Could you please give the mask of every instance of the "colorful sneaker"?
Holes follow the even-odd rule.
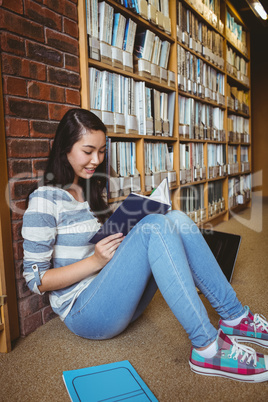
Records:
[[[219,322],[219,326],[225,334],[227,334],[230,338],[235,337],[239,341],[254,343],[263,347],[268,348],[268,323],[265,317],[261,315],[257,314],[253,315],[250,310],[248,306],[245,306],[248,312],[248,316],[242,319],[240,323],[236,326],[232,327],[227,325],[221,319]]]
[[[234,339],[232,340],[219,329],[217,340],[217,354],[211,358],[205,358],[199,355],[197,351],[193,348],[192,349],[189,362],[191,370],[199,374],[213,376],[218,376],[246,382],[261,382],[268,381],[268,355],[256,353],[254,349],[248,347],[240,344]]]

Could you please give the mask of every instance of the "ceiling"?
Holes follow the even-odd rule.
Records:
[[[262,31],[266,33],[268,32],[268,20],[264,21],[256,16],[249,6],[246,0],[230,0],[234,7],[238,12],[245,24],[249,29],[252,33],[260,33],[260,31]],[[260,1],[264,8],[267,13],[268,13],[268,0],[260,0]]]

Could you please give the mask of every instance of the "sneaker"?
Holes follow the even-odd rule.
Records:
[[[239,341],[254,343],[263,347],[268,348],[268,323],[265,317],[261,315],[257,314],[253,315],[250,310],[248,306],[245,306],[248,312],[248,316],[242,319],[240,323],[236,326],[232,327],[227,325],[221,319],[219,322],[219,326],[225,334],[227,334],[230,338],[235,337]]]
[[[256,353],[254,349],[238,343],[235,339],[231,339],[219,329],[217,340],[217,354],[211,358],[205,358],[199,355],[197,351],[193,348],[192,349],[189,362],[191,370],[198,374],[213,376],[218,376],[235,380],[254,383],[268,381],[268,355]]]

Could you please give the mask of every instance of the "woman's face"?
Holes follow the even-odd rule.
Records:
[[[81,178],[87,179],[91,178],[99,164],[103,162],[105,156],[106,148],[106,137],[103,131],[99,130],[92,130],[84,132],[79,140],[74,144],[71,150],[67,155],[67,158],[73,169],[75,174],[74,184],[78,184],[78,179]]]

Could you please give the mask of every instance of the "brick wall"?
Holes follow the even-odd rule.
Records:
[[[0,0],[0,39],[6,138],[10,189],[12,227],[18,303],[21,336],[27,335],[54,316],[49,306],[47,294],[42,296],[31,294],[24,281],[22,274],[22,256],[23,258],[21,231],[22,219],[28,193],[44,169],[58,121],[69,108],[80,106],[80,90],[78,33],[77,14],[77,0]]]

